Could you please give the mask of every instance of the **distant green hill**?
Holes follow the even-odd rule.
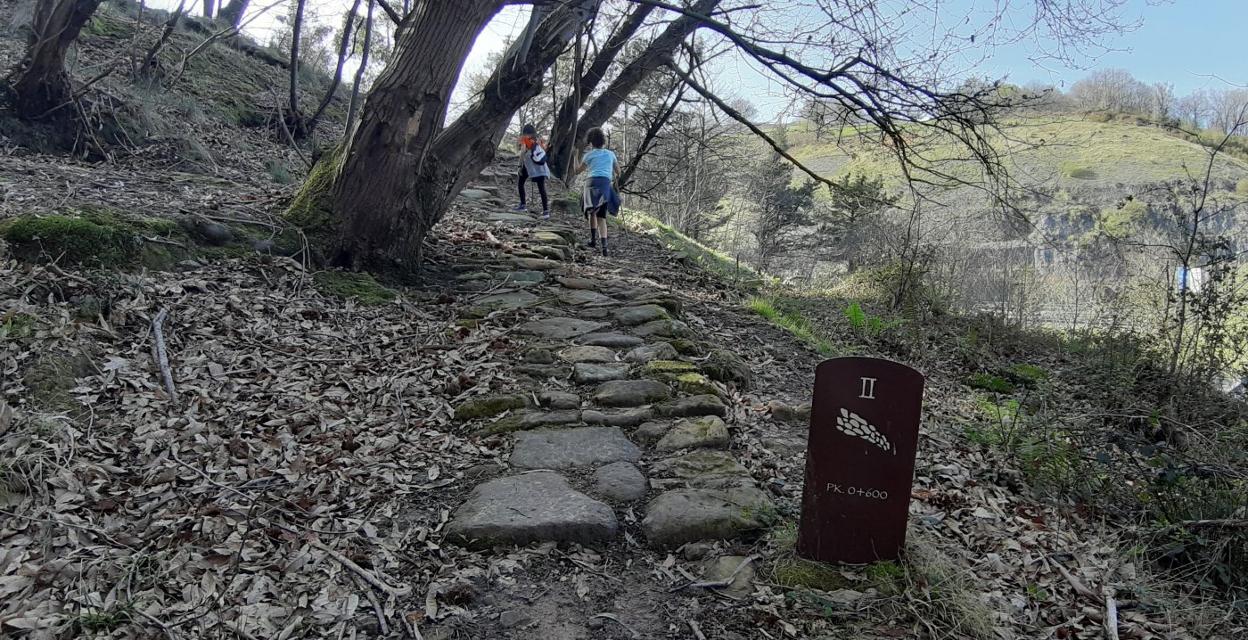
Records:
[[[1063,189],[1085,191],[1089,188],[1114,192],[1114,197],[1126,196],[1133,188],[1159,182],[1183,178],[1187,173],[1202,174],[1209,157],[1207,147],[1185,139],[1143,119],[1114,117],[1103,114],[1060,114],[1010,118],[1003,126],[1004,136],[996,142],[1015,178],[1032,186],[1048,186],[1055,191]],[[901,174],[895,157],[889,149],[877,144],[853,141],[839,145],[834,141],[817,139],[812,126],[803,123],[788,127],[787,136],[794,156],[815,170],[826,175],[862,174],[883,176],[895,184],[900,184]],[[1234,189],[1237,182],[1248,177],[1248,162],[1224,153],[1215,166],[1214,176],[1221,186]],[[951,144],[934,144],[923,150],[925,154],[938,159],[949,159],[959,151]]]

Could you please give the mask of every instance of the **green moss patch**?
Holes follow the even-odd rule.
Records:
[[[999,393],[1006,394],[1014,392],[1016,388],[1015,384],[1001,376],[982,372],[971,375],[966,381],[967,386],[978,389]]]
[[[529,403],[529,397],[523,394],[503,394],[499,395],[481,396],[467,400],[456,407],[454,417],[455,421],[464,421],[495,416],[510,410],[521,409],[527,407]]]
[[[189,255],[189,251],[170,244],[146,242],[144,237],[156,237],[170,239],[177,244],[185,241],[184,235],[175,222],[154,218],[128,219],[106,209],[90,208],[73,211],[69,214],[23,215],[0,225],[0,236],[13,246],[15,255],[28,261],[51,260],[87,266],[169,268],[177,260]]]
[[[331,204],[333,186],[341,170],[343,156],[342,147],[337,147],[322,156],[319,162],[313,167],[284,215],[285,219],[301,228],[310,236],[325,237],[335,228]]]
[[[1035,387],[1049,378],[1049,372],[1041,367],[1034,365],[1024,363],[1020,363],[1012,366],[1009,371],[1009,377],[1019,384],[1029,387]]]
[[[685,373],[698,371],[698,367],[691,363],[681,361],[665,360],[653,360],[644,365],[643,369],[643,373],[649,376],[675,375]]]
[[[675,375],[675,381],[678,387],[682,392],[693,395],[700,395],[704,394],[719,395],[719,390],[707,377],[700,373],[692,372]]]
[[[338,271],[323,271],[315,274],[313,280],[318,290],[324,294],[336,296],[346,299],[354,299],[363,305],[380,305],[394,300],[397,296],[396,292],[379,284],[370,274]]]
[[[843,576],[840,571],[830,565],[803,559],[794,555],[787,555],[774,561],[770,568],[772,582],[788,588],[808,588],[826,591],[832,591],[853,587],[852,583]]]

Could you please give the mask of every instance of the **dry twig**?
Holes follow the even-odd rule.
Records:
[[[178,403],[177,393],[169,363],[166,346],[162,330],[162,325],[168,314],[167,309],[161,309],[152,321],[152,333],[154,337],[153,355],[160,369],[166,390],[172,403],[177,407]]]
[[[333,558],[345,567],[358,575],[375,588],[396,599],[411,593],[411,586],[394,587],[386,583],[345,556],[317,540],[310,540],[309,544]]]

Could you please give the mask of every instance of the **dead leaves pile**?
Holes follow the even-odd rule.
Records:
[[[409,608],[423,610],[425,588],[439,564],[438,532],[466,489],[459,470],[499,454],[449,431],[449,400],[433,392],[452,376],[458,385],[488,384],[500,371],[490,355],[498,330],[455,332],[436,306],[402,302],[370,310],[316,294],[297,265],[232,262],[181,273],[67,279],[41,268],[6,264],[0,274],[0,319],[22,314],[37,319],[29,337],[0,340],[3,381],[0,429],[0,633],[50,637],[95,630],[140,635],[140,628],[174,637],[222,636],[285,638],[315,632],[330,635],[410,627]],[[85,354],[90,372],[66,385],[74,401],[57,413],[40,406],[27,374],[44,354]],[[164,327],[178,399],[169,398],[151,354],[151,320],[161,308],[169,311]],[[108,299],[108,311],[89,321],[73,318],[74,306],[86,296]]]

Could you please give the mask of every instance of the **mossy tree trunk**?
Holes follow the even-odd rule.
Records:
[[[13,107],[19,117],[29,120],[45,118],[65,119],[72,115],[71,106],[74,100],[73,86],[65,67],[65,58],[70,45],[77,39],[82,29],[101,3],[101,0],[38,0],[34,13],[26,52],[14,75],[11,87],[13,94]]]
[[[515,110],[540,92],[545,72],[594,10],[597,0],[582,0],[535,7],[523,38],[513,45],[491,77],[477,101],[449,126],[444,124],[450,95],[475,38],[507,0],[463,0],[455,2],[419,2],[408,16],[393,59],[376,82],[367,99],[331,192],[330,206],[339,226],[331,260],[341,266],[408,273],[419,272],[423,239],[446,212],[453,197],[489,163]]]
[[[589,129],[602,126],[615,112],[629,95],[653,72],[664,65],[671,57],[680,43],[700,26],[700,20],[688,14],[707,16],[720,4],[721,0],[698,0],[690,6],[687,14],[682,14],[674,20],[639,54],[628,63],[608,86],[585,110],[579,121],[575,117],[576,109],[566,114],[562,108],[551,136],[550,167],[559,178],[566,179],[565,169],[571,166],[570,159],[585,143],[585,136]],[[588,96],[589,91],[581,91],[582,97]],[[599,74],[592,84],[601,79]],[[595,65],[591,64],[591,72]]]

